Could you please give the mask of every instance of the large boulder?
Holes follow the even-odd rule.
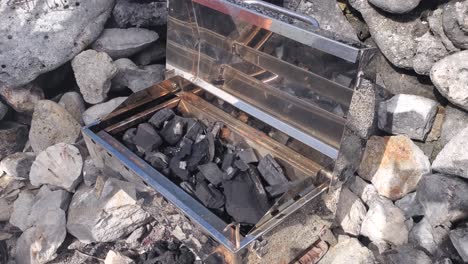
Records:
[[[468,50],[465,51],[457,52],[442,59],[435,63],[431,70],[430,75],[432,81],[441,94],[454,104],[468,111],[468,89],[466,89],[466,83],[468,83]]]
[[[425,215],[430,223],[434,226],[443,224],[448,225],[452,222],[468,217],[468,192],[466,191],[468,188],[468,184],[464,179],[442,174],[432,174],[430,175],[425,175],[420,182],[417,189],[417,199],[424,209]]]
[[[42,88],[33,83],[28,84],[20,87],[13,87],[5,85],[0,86],[0,94],[3,98],[15,111],[29,114],[33,113],[35,105],[38,101],[44,99],[44,93]]]
[[[386,12],[399,14],[406,13],[412,10],[418,6],[421,0],[369,0],[370,3]]]
[[[467,142],[468,134],[468,125],[449,141],[439,153],[435,159],[432,165],[432,169],[441,173],[460,176],[468,179],[468,140]]]
[[[83,98],[79,93],[75,92],[67,92],[61,96],[60,100],[58,103],[66,109],[75,119],[77,121],[81,124],[83,124],[82,117],[82,113],[86,110],[85,105]]]
[[[118,70],[117,75],[113,78],[112,83],[112,89],[120,90],[123,89],[128,88],[134,92],[137,92],[149,87],[162,81],[164,78],[165,65],[150,65],[139,67],[130,60],[126,58],[121,58],[123,59],[116,60],[115,64]]]
[[[1,121],[0,124],[0,160],[4,158],[4,157],[22,150],[24,147],[27,140],[28,129],[27,126],[17,123],[5,121]]]
[[[321,264],[346,264],[350,263],[371,264],[375,263],[375,259],[373,253],[369,249],[359,243],[361,242],[355,238],[344,236],[338,236],[338,244],[332,247],[320,261]]]
[[[361,224],[363,220],[366,213],[366,208],[362,201],[352,192],[347,188],[343,186],[341,192],[336,211],[335,222],[347,233],[355,236],[359,235]]]
[[[7,175],[17,178],[22,179],[28,179],[31,167],[32,164],[36,157],[35,153],[29,152],[17,152],[6,157],[0,161],[0,174],[3,170]]]
[[[430,162],[421,149],[420,149],[408,138],[404,136],[399,136],[383,137],[373,136],[368,141],[358,172],[361,177],[373,183],[379,194],[391,199],[396,200],[415,190],[418,183],[422,176],[430,172]]]
[[[132,183],[120,181],[113,178],[108,178],[101,190],[97,192],[96,190],[85,185],[81,185],[75,193],[69,206],[67,228],[68,232],[84,243],[101,242],[111,242],[131,233],[135,229],[144,224],[150,219],[150,215],[143,210],[137,203],[136,198],[136,188]]]
[[[41,100],[36,105],[34,113],[32,118],[30,131],[29,132],[29,138],[31,146],[36,153],[39,153],[48,147],[60,142],[69,143],[75,143],[78,139],[80,135],[80,125],[71,114],[67,112],[65,108],[54,102],[49,100]]]
[[[115,28],[109,28],[104,30],[97,40],[93,43],[91,47],[95,50],[107,53],[108,55],[114,59],[117,59],[131,56],[147,47],[157,40],[158,40],[159,36],[156,32],[150,30],[139,28],[129,28],[125,29]]]
[[[87,50],[82,52],[73,59],[71,64],[73,69],[76,80],[85,101],[92,104],[103,102],[106,98],[111,86],[111,80],[117,73],[117,69],[114,65],[112,60],[109,55],[103,52],[98,52],[94,50]]]
[[[167,20],[167,13],[166,2],[158,0],[141,1],[123,0],[117,0],[114,8],[112,14],[113,14],[113,18],[116,23],[120,28],[135,27],[146,27],[161,26],[166,24]]]
[[[89,108],[83,113],[82,117],[85,124],[86,125],[88,125],[97,120],[106,116],[114,110],[128,98],[126,97],[118,97],[113,99],[112,99],[104,103],[97,104]]]
[[[452,0],[444,6],[443,13],[443,19],[442,17],[444,31],[448,37],[457,48],[464,49],[468,49],[468,23],[466,18],[468,15],[468,3],[465,1]]]
[[[4,51],[0,55],[0,82],[13,87],[27,84],[41,74],[53,70],[71,59],[82,50],[94,41],[99,35],[112,10],[115,0],[101,0],[79,1],[72,0],[65,2],[57,2],[52,5],[47,1],[1,1],[0,6],[0,35],[4,37],[1,42],[0,50]]]
[[[378,113],[379,118],[378,123],[379,128],[391,134],[398,134],[407,136],[413,139],[424,140],[431,129],[437,112],[438,103],[433,100],[419,96],[404,94],[399,94],[384,102],[380,103]]]

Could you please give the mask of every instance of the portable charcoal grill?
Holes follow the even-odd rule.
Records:
[[[120,106],[106,117],[84,128],[83,133],[89,151],[98,166],[111,168],[130,181],[149,185],[185,216],[210,240],[196,249],[203,259],[214,253],[220,254],[225,263],[248,263],[246,252],[249,247],[287,219],[293,213],[313,200],[317,203],[322,195],[335,181],[334,165],[337,160],[354,89],[359,86],[362,73],[374,50],[362,44],[340,39],[320,29],[316,20],[261,1],[230,2],[223,0],[169,0],[166,65],[170,78],[160,83],[132,95]],[[302,180],[302,184],[296,186],[281,197],[249,233],[242,234],[235,223],[226,223],[184,190],[123,145],[120,140],[124,131],[148,120],[154,113],[165,108],[175,109],[184,116],[195,117],[208,125],[221,121],[231,132],[229,139],[232,143],[245,142],[261,156],[271,154],[283,168],[289,180]],[[211,95],[256,119],[282,132],[308,147],[307,157],[295,151],[217,107],[218,100],[212,100]]]

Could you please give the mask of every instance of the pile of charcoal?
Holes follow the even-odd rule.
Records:
[[[126,131],[122,137],[123,143],[129,148],[199,201],[217,215],[227,222],[236,222],[248,227],[257,223],[268,210],[276,199],[287,190],[293,183],[288,181],[281,167],[270,154],[259,158],[254,150],[244,142],[234,145],[227,141],[232,132],[221,122],[216,122],[208,126],[196,119],[177,116],[172,109],[162,109],[153,115],[148,121]]]

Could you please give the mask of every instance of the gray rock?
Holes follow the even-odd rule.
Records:
[[[83,124],[82,115],[85,110],[86,110],[84,101],[82,97],[79,93],[75,92],[67,92],[61,96],[60,100],[58,104],[64,107],[75,119],[77,121],[82,125]]]
[[[468,32],[466,27],[468,23],[466,18],[467,14],[468,4],[464,1],[452,0],[444,6],[442,19],[443,27],[444,31],[447,36],[456,47],[462,49],[468,49]]]
[[[448,225],[453,222],[466,217],[468,214],[468,192],[466,192],[468,185],[465,181],[459,178],[441,174],[432,174],[430,175],[425,175],[420,182],[417,189],[417,198],[419,202],[423,207],[425,212],[425,217],[427,217],[429,222],[434,226],[443,224]]]
[[[157,61],[160,61],[165,58],[166,54],[166,50],[165,43],[161,41],[158,41],[147,48],[143,50],[134,56],[133,61],[138,65],[139,65],[143,66],[148,65]]]
[[[394,200],[400,199],[405,195],[415,190],[418,183],[422,176],[430,172],[430,162],[423,152],[408,138],[404,136],[400,136],[382,137],[372,136],[368,141],[358,172],[361,177],[372,182],[379,194]]]
[[[115,61],[118,71],[117,75],[113,78],[112,83],[112,88],[118,90],[122,90],[122,88],[128,88],[134,92],[137,92],[149,87],[162,81],[164,78],[165,65],[151,65],[140,67],[134,64],[130,59],[123,58]]]
[[[83,120],[86,125],[88,125],[97,120],[102,118],[106,116],[114,110],[128,98],[126,97],[118,97],[113,99],[112,99],[104,103],[97,104],[87,109],[83,114]]]
[[[462,130],[467,127],[468,121],[468,113],[450,105],[445,108],[445,115],[442,127],[439,141],[442,146],[446,145],[450,140]]]
[[[51,210],[62,209],[63,211],[67,210],[70,199],[70,195],[67,191],[63,190],[58,190],[52,191],[44,184],[34,198],[34,202],[31,207],[27,220],[28,227],[34,226],[41,221],[44,211]]]
[[[90,156],[85,159],[83,167],[83,178],[84,182],[87,186],[91,186],[94,185],[98,176],[101,175],[101,170],[97,167],[95,166],[94,162]]]
[[[408,0],[410,1],[402,0],[369,0],[370,3],[382,10],[390,13],[394,13],[399,14],[406,13],[412,10],[418,6],[421,0]]]
[[[416,73],[424,75],[429,75],[431,69],[434,64],[441,59],[449,54],[449,51],[448,51],[440,38],[436,37],[429,32],[427,32],[420,37],[416,38],[417,47],[415,55],[413,59],[413,67]]]
[[[0,122],[3,119],[8,112],[8,106],[6,105],[1,101],[0,102]]]
[[[369,204],[378,197],[378,193],[373,185],[368,183],[358,176],[355,176],[353,180],[349,183],[349,189],[355,194],[359,196],[364,203]]]
[[[419,264],[433,264],[432,260],[428,257],[424,251],[414,248],[410,245],[404,245],[406,246],[399,247],[396,251],[392,251],[385,253],[383,259],[385,259],[383,263],[390,264],[414,263]]]
[[[454,104],[461,107],[466,110],[468,110],[468,91],[466,88],[466,84],[468,81],[468,74],[465,73],[468,71],[468,50],[455,53],[444,58],[435,63],[431,70],[430,75],[432,81],[441,94]]]
[[[439,153],[435,159],[432,165],[432,169],[441,173],[460,176],[468,179],[468,143],[467,139],[468,135],[468,125],[449,141]]]
[[[404,135],[417,140],[424,140],[431,129],[437,112],[438,103],[436,101],[419,96],[404,94],[399,94],[384,102],[380,103],[378,113],[378,125],[380,129],[389,133]]]
[[[9,155],[23,150],[24,147],[27,140],[28,129],[27,126],[17,123],[6,121],[2,121],[0,124],[0,160]]]
[[[49,100],[41,100],[36,105],[32,119],[31,126],[29,133],[29,138],[31,146],[35,153],[39,153],[48,147],[60,142],[69,143],[75,143],[78,139],[80,135],[80,125],[71,114],[66,111],[65,108],[54,102]]]
[[[92,104],[96,104],[102,102],[107,98],[107,94],[111,86],[111,80],[117,73],[117,69],[112,62],[112,60],[106,53],[93,50],[86,50],[77,55],[71,62],[75,77],[81,93],[85,101]]]
[[[13,204],[13,208],[11,216],[9,221],[11,225],[15,226],[24,231],[29,227],[28,217],[31,210],[31,208],[34,203],[34,197],[35,197],[33,193],[29,191],[23,191],[19,193],[18,197]]]
[[[440,258],[446,256],[450,257],[452,254],[456,254],[454,249],[449,239],[449,231],[447,227],[439,226],[433,227],[425,217],[419,223],[415,224],[410,232],[409,237],[409,242],[422,248],[436,258]]]
[[[9,221],[11,214],[13,210],[13,205],[8,203],[8,201],[4,198],[0,198],[0,222],[5,222]]]
[[[451,41],[444,32],[442,20],[443,8],[439,8],[435,10],[434,10],[431,15],[427,17],[429,24],[432,33],[441,40],[445,47],[449,52],[454,52],[459,51],[459,49],[453,45]]]
[[[31,166],[36,157],[34,153],[30,152],[19,152],[6,156],[0,163],[0,172],[2,171],[11,176],[17,178],[24,179],[28,179]]]
[[[462,258],[464,262],[468,262],[468,228],[466,227],[461,227],[454,230],[450,231],[450,239],[452,242],[458,253]]]
[[[93,43],[91,47],[96,50],[104,52],[114,59],[117,59],[131,56],[147,47],[157,40],[160,36],[155,32],[150,30],[139,28],[130,28],[124,29],[114,28],[110,28],[104,30],[97,40]]]
[[[20,87],[12,87],[6,85],[0,86],[0,94],[7,104],[8,103],[15,111],[29,114],[33,113],[35,105],[38,101],[44,99],[44,93],[42,88],[33,83],[30,83]]]
[[[134,230],[144,224],[150,219],[150,215],[145,212],[136,202],[136,192],[134,184],[117,180],[112,178],[108,178],[99,194],[92,188],[82,184],[75,193],[69,206],[67,228],[68,232],[84,243],[99,242],[111,242],[129,234]]]
[[[424,215],[424,210],[420,203],[419,202],[416,197],[416,193],[414,192],[406,195],[402,198],[401,199],[396,201],[395,205],[403,211],[407,219],[412,217],[415,216],[419,216]]]
[[[34,2],[13,2],[3,1],[0,5],[0,18],[2,22],[0,26],[0,35],[4,37],[0,45],[0,50],[4,51],[0,56],[1,67],[0,72],[0,83],[15,87],[29,83],[39,75],[55,69],[71,59],[96,39],[100,33],[112,10],[115,0],[91,1],[74,1],[58,2],[53,7],[48,1]]]
[[[343,187],[341,191],[340,197],[338,203],[336,212],[335,221],[346,233],[356,236],[358,236],[360,232],[362,222],[366,213],[366,208],[362,201],[353,193],[347,188]]]
[[[167,18],[167,13],[166,2],[157,0],[143,1],[117,0],[116,4],[112,12],[114,20],[120,28],[135,27],[146,27],[161,26],[166,24]]]
[[[135,263],[133,260],[128,257],[121,254],[112,250],[110,250],[107,254],[105,260],[104,259],[104,264],[130,264]]]
[[[83,165],[83,161],[80,152],[75,146],[64,143],[59,143],[49,147],[38,155],[31,168],[30,177],[31,184],[35,186],[39,186],[43,184],[47,184],[63,188],[69,191],[73,191],[75,188],[82,180],[81,175]]]
[[[338,243],[330,249],[320,261],[321,264],[346,264],[350,263],[371,264],[375,263],[375,258],[371,251],[359,243],[358,239],[345,236],[338,236]]]
[[[384,198],[378,198],[370,204],[369,209],[361,225],[361,234],[367,237],[372,241],[377,243],[382,242],[386,242],[398,246],[407,243],[408,237],[408,231],[406,226],[404,213],[389,200]]]

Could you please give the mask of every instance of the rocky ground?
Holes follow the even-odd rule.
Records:
[[[114,109],[130,95],[164,79],[166,2],[122,0],[62,1],[42,0],[0,1],[0,166],[0,263],[189,263],[200,262],[192,252],[176,239],[181,235],[147,212],[141,197],[155,196],[152,190],[123,181],[119,176],[95,167],[83,143],[80,127],[106,115]],[[330,0],[300,1],[290,0],[280,4],[297,11],[315,17],[324,29],[377,47],[379,51],[370,68],[375,71],[376,84],[366,82],[357,92],[359,114],[349,115],[350,129],[347,143],[361,145],[361,152],[348,154],[349,166],[341,175],[344,180],[333,229],[337,242],[322,259],[320,263],[468,263],[468,0],[436,1],[406,0],[358,0],[340,1]]]

